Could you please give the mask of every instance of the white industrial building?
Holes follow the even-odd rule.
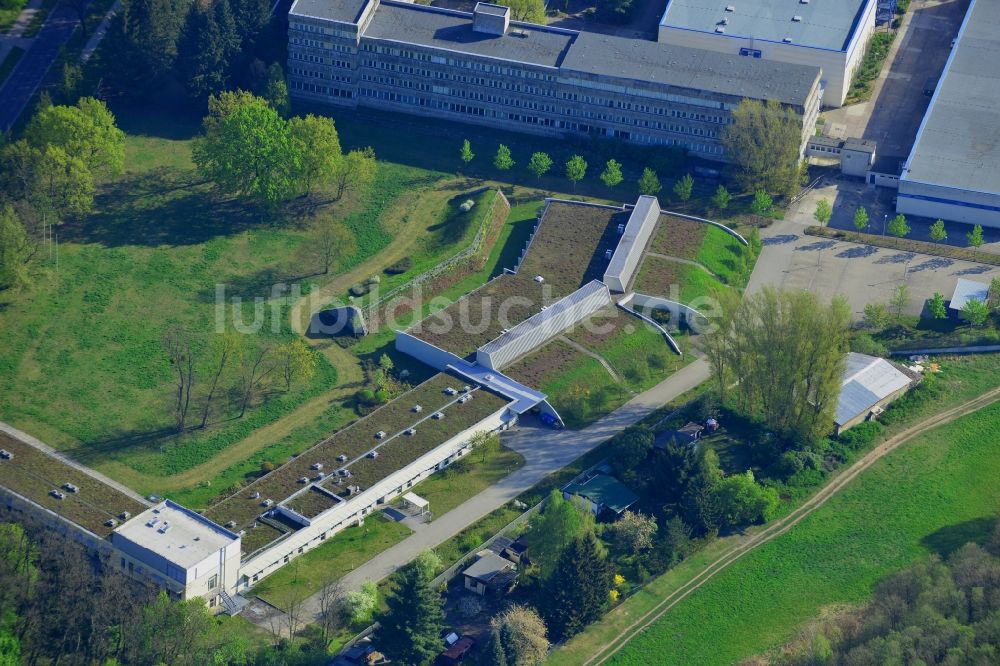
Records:
[[[846,98],[854,74],[859,67],[875,27],[878,0],[668,0],[658,31],[658,42],[753,58],[820,67],[823,105],[840,107]]]
[[[899,181],[897,213],[1000,228],[1000,76],[1000,4],[994,0],[973,0],[970,6]]]
[[[150,580],[182,599],[203,597],[211,608],[233,606],[230,592],[235,591],[240,568],[241,548],[239,536],[196,513],[167,499],[114,529],[110,537],[111,543],[117,550],[118,564],[123,571],[136,578]]]
[[[847,357],[841,392],[839,397],[834,419],[837,434],[880,414],[887,405],[902,395],[909,389],[913,382],[912,378],[886,359],[850,352]]]
[[[659,219],[661,211],[656,196],[640,196],[622,232],[622,236],[612,256],[603,278],[608,287],[616,292],[622,293],[626,292],[638,268],[643,255]]]

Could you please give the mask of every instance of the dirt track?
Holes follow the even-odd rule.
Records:
[[[606,662],[621,650],[634,636],[647,629],[671,609],[728,566],[756,548],[782,535],[823,505],[850,482],[880,459],[922,432],[945,424],[990,405],[1000,399],[1000,387],[963,404],[930,417],[886,440],[837,476],[801,506],[787,516],[734,544],[729,550],[623,630],[616,639],[584,662],[582,666],[597,666]]]

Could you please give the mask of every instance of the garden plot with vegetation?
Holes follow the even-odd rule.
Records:
[[[261,504],[268,499],[277,504],[299,491],[304,496],[302,478],[309,483],[320,481],[323,487],[338,495],[345,495],[348,484],[364,490],[388,475],[406,466],[424,454],[502,408],[506,401],[484,390],[471,390],[472,399],[463,404],[456,402],[465,393],[447,395],[446,388],[462,389],[463,381],[446,374],[439,374],[315,446],[281,467],[242,488],[236,493],[209,508],[204,515],[220,524],[235,524],[234,529],[247,529],[248,541],[259,548],[261,540],[253,533],[262,525],[256,518],[267,509]],[[292,502],[310,511],[316,511],[316,502],[297,497]],[[340,468],[349,469],[350,476],[342,480],[333,473]],[[378,449],[377,458],[367,457],[368,452]],[[412,436],[403,433],[409,428],[416,430]],[[263,530],[274,537],[271,525]],[[444,418],[437,419],[432,416],[440,411]],[[313,469],[317,462],[323,466],[321,470]],[[375,436],[380,432],[386,433],[382,439]],[[245,546],[244,552],[249,554],[251,546]]]

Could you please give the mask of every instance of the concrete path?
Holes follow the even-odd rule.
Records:
[[[85,63],[90,59],[105,36],[110,26],[111,21],[121,6],[121,0],[117,0],[106,14],[96,29],[88,40],[81,53],[81,62]]]
[[[646,256],[653,256],[665,260],[697,267],[706,273],[714,277],[718,277],[712,271],[702,264],[696,261],[650,251],[648,251]]]
[[[698,359],[654,387],[640,394],[618,409],[588,427],[578,431],[565,430],[557,431],[541,426],[519,427],[504,434],[504,444],[524,455],[525,464],[519,469],[482,492],[441,516],[398,544],[376,556],[340,579],[344,590],[356,590],[366,581],[377,581],[386,577],[424,550],[436,547],[532,487],[548,475],[561,469],[611,437],[709,378],[710,370],[707,361]],[[319,612],[319,599],[315,594],[303,603],[302,624],[317,621]]]

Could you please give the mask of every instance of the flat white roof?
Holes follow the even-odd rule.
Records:
[[[880,401],[911,383],[911,378],[885,359],[851,352],[848,356],[834,422],[842,426],[858,416],[867,412]]]
[[[408,492],[403,495],[403,499],[410,504],[419,508],[426,508],[429,506],[429,502],[425,499],[416,494],[411,492]]]
[[[960,277],[957,281],[955,290],[950,301],[949,308],[961,311],[969,301],[974,299],[985,303],[988,299],[989,291],[989,285],[981,282]]]
[[[123,538],[162,557],[166,560],[186,570],[198,564],[214,553],[239,540],[238,536],[204,517],[173,502],[166,500],[145,511],[117,528],[114,532]]]

